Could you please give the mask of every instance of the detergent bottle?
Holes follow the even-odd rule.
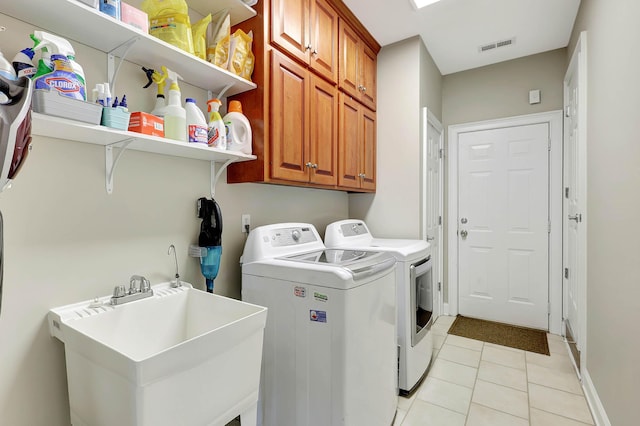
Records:
[[[70,62],[66,55],[61,53],[61,49],[66,49],[65,42],[68,44],[66,40],[41,31],[36,31],[34,34],[35,38],[39,40],[38,44],[33,48],[34,52],[40,50],[46,47],[51,53],[51,61],[53,65],[53,71],[46,73],[46,63],[41,68],[40,64],[34,78],[35,89],[48,89],[57,90],[61,95],[70,97],[79,100],[86,100],[86,94],[85,87],[74,71]],[[60,48],[59,42],[62,46]]]
[[[190,143],[198,143],[207,144],[207,123],[203,114],[196,104],[196,101],[192,98],[187,98],[185,104],[187,131],[187,141]]]
[[[209,115],[208,132],[208,139],[207,143],[211,147],[222,149],[227,149],[226,128],[223,120],[219,112],[219,108],[221,105],[221,100],[213,98],[207,101]]]
[[[242,107],[240,101],[234,100],[229,103],[228,113],[222,118],[226,127],[227,141],[227,150],[238,151],[246,154],[251,155],[252,151],[252,130],[248,119],[242,112]]]
[[[9,80],[17,80],[17,76],[15,71],[13,67],[7,60],[3,55],[0,50],[0,76],[1,76]]]
[[[175,72],[167,69],[168,79],[170,83],[169,98],[168,103],[165,109],[164,121],[165,133],[165,137],[184,142],[187,141],[186,122],[186,111],[181,104],[181,93],[177,82],[179,77],[181,79],[183,78]]]

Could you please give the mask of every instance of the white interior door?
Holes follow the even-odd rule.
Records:
[[[432,268],[432,276],[435,288],[433,292],[433,315],[435,319],[440,315],[441,297],[441,287],[443,266],[442,253],[442,162],[441,153],[443,128],[435,116],[429,112],[427,108],[423,108],[422,120],[423,124],[424,145],[423,150],[425,175],[423,184],[426,190],[423,200],[423,239],[427,240],[431,246]]]
[[[583,350],[585,325],[584,320],[586,284],[586,217],[584,217],[586,202],[586,111],[583,104],[586,85],[584,51],[585,37],[582,33],[564,79],[564,129],[565,133],[564,160],[564,180],[563,257],[564,275],[563,279],[564,299],[563,316],[565,323],[565,332],[577,366],[580,367],[580,354]]]
[[[549,310],[549,153],[550,139],[548,123],[543,123],[463,133],[458,136],[458,273],[459,311],[462,315],[548,330]]]

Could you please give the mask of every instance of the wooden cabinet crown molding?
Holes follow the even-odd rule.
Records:
[[[363,40],[375,53],[377,55],[381,48],[380,44],[376,40],[363,25],[348,7],[340,0],[329,0],[329,2],[336,10],[342,19],[344,19]]]

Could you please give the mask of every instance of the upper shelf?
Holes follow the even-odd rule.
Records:
[[[124,54],[124,49],[132,40],[136,40],[126,54],[126,59],[139,65],[157,67],[164,65],[180,74],[186,82],[206,90],[210,90],[216,94],[228,87],[224,95],[229,96],[257,88],[256,84],[187,53],[182,50],[137,29],[114,19],[76,0],[22,0],[4,2],[0,7],[0,12],[32,24],[61,36],[89,46],[104,52],[119,55]],[[240,16],[255,17],[255,10],[247,6],[240,0],[224,0],[214,2],[216,9],[221,10],[228,7],[232,9],[232,21],[240,21]],[[194,10],[204,11],[211,2],[204,0],[190,0],[195,6]],[[82,59],[77,59],[82,64]]]
[[[219,162],[225,162],[229,160],[236,162],[253,160],[257,157],[238,152],[222,150],[205,146],[200,144],[191,144],[143,134],[115,129],[47,115],[33,112],[32,134],[47,137],[106,146],[131,140],[128,149],[186,158]]]

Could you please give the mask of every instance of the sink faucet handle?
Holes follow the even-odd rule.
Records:
[[[126,295],[126,290],[124,285],[119,285],[114,287],[113,297],[116,298],[122,297]]]
[[[132,294],[140,292],[144,292],[149,291],[150,287],[150,281],[143,276],[137,275],[133,275],[130,279],[130,283],[129,294]],[[136,282],[140,281],[140,285],[136,288]]]

